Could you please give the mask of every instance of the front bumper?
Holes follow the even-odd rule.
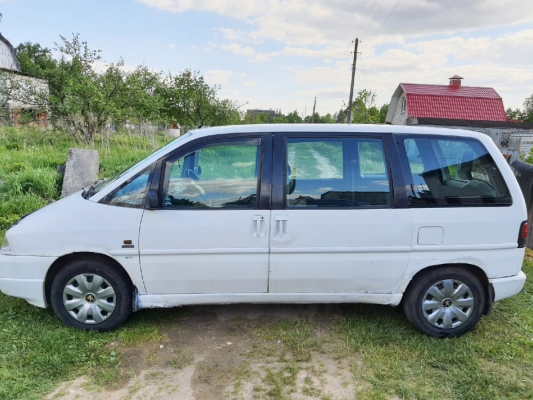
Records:
[[[489,283],[493,285],[494,291],[494,302],[514,295],[520,292],[525,284],[526,276],[521,270],[518,275],[502,278],[493,279],[489,279]]]
[[[48,270],[57,257],[21,256],[4,255],[0,255],[0,291],[7,295],[24,299],[29,303],[41,307],[47,307],[45,296],[45,279]]]

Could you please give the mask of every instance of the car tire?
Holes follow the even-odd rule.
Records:
[[[61,269],[52,282],[51,291],[51,302],[53,309],[60,320],[67,325],[81,330],[94,330],[102,332],[113,330],[122,324],[128,317],[132,311],[132,284],[127,274],[108,261],[95,257],[84,257],[71,262]]]
[[[479,321],[485,308],[486,298],[484,287],[478,278],[472,273],[460,267],[444,267],[442,268],[434,269],[415,278],[409,286],[403,301],[403,309],[408,319],[420,332],[433,337],[456,337],[464,334],[472,329]]]

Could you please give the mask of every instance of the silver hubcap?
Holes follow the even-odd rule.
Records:
[[[440,281],[431,286],[424,296],[422,302],[422,308],[425,318],[433,325],[439,328],[449,329],[458,327],[466,321],[472,313],[474,305],[474,299],[470,288],[465,284],[456,280],[449,279]]]
[[[66,309],[73,318],[80,322],[87,324],[97,324],[103,322],[111,316],[116,306],[116,297],[114,289],[105,279],[98,275],[92,274],[79,274],[68,282],[63,291],[63,302]]]

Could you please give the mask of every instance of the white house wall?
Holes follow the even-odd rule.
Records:
[[[43,103],[38,99],[49,96],[48,95],[49,88],[46,80],[4,71],[0,76],[0,86],[3,88],[0,91],[0,101],[3,105],[5,101],[5,90],[4,88],[7,84],[8,100],[6,105],[9,109],[28,108],[39,108],[39,104]],[[38,95],[29,96],[23,92],[26,91],[34,91]],[[18,88],[9,93],[9,87],[14,85]]]
[[[403,99],[405,98],[405,94],[406,93],[402,92],[396,105],[396,108],[391,123],[394,125],[406,125],[407,123],[407,108],[402,114],[402,109],[401,111]]]
[[[18,71],[18,64],[13,51],[9,48],[7,44],[0,40],[0,68],[12,70]]]

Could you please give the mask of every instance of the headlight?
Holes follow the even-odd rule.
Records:
[[[7,234],[4,237],[0,250],[3,252],[10,252],[12,251],[10,243],[8,239]]]

